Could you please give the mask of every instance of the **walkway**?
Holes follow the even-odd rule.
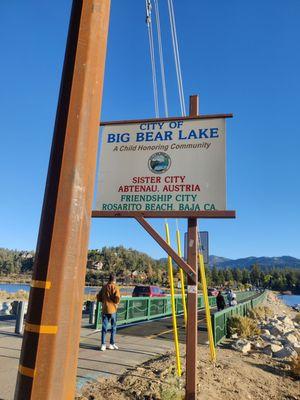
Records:
[[[100,332],[95,331],[88,326],[87,319],[83,319],[82,325],[78,364],[77,377],[77,389],[80,390],[85,383],[95,381],[99,377],[119,376],[127,370],[136,366],[154,357],[174,349],[172,329],[172,319],[170,317],[163,319],[151,321],[124,327],[119,327],[117,337],[117,342],[119,346],[119,350],[102,352],[99,351],[100,341]],[[14,334],[14,325],[15,321],[0,321],[0,400],[12,400],[14,391],[22,341],[22,337]],[[205,323],[205,315],[204,310],[200,310],[198,314],[198,342],[202,344],[207,343],[207,335]],[[179,317],[178,322],[180,343],[185,344],[185,331],[183,317]]]

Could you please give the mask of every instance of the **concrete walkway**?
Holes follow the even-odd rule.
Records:
[[[118,351],[112,351],[108,350],[104,352],[99,352],[100,340],[100,332],[96,332],[89,328],[82,327],[80,345],[77,375],[77,390],[79,391],[87,382],[91,382],[95,380],[100,376],[108,377],[113,376],[119,376],[127,370],[154,357],[173,349],[173,342],[169,340],[155,339],[126,334],[126,329],[120,329],[117,336],[119,349]],[[22,341],[22,337],[14,334],[14,321],[4,321],[0,323],[0,400],[12,400],[13,398]]]

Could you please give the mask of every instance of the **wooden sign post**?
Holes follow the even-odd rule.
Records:
[[[187,312],[186,357],[186,400],[195,400],[197,397],[197,340],[198,326],[197,322],[198,316],[198,269],[197,265],[198,255],[198,237],[197,218],[235,218],[235,211],[222,210],[178,211],[152,211],[144,210],[140,211],[108,210],[94,210],[91,215],[95,218],[109,217],[114,218],[135,218],[139,224],[143,227],[174,261],[178,266],[184,270],[187,275]],[[167,243],[151,225],[147,222],[145,218],[186,218],[188,222],[187,249],[187,262],[184,261]],[[187,117],[180,117],[144,120],[119,121],[105,122],[101,123],[102,126],[112,126],[112,131],[115,126],[122,125],[138,124],[140,126],[154,126],[163,122],[198,120],[205,120],[223,118],[231,118],[232,114],[212,115],[201,116],[198,111],[199,103],[198,96],[190,96],[190,115]],[[114,138],[109,138],[109,140],[125,141],[120,148],[121,151],[129,149],[136,150],[126,143],[129,137],[129,133],[120,134],[116,133]],[[152,132],[149,132],[149,138],[153,137]],[[120,151],[117,145],[114,151]],[[197,165],[192,165],[192,168],[197,168]],[[135,159],[131,160],[134,166]],[[118,165],[113,164],[117,170]],[[102,187],[100,181],[99,191]],[[127,168],[124,164],[121,168]],[[104,168],[108,169],[107,164]],[[157,177],[156,181],[160,181]]]

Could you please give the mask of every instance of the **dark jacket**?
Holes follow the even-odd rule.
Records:
[[[222,310],[224,309],[226,304],[225,305],[225,300],[222,294],[218,294],[216,299],[217,305],[218,310]]]

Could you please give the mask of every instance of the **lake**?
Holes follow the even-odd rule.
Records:
[[[27,292],[29,292],[30,286],[29,284],[9,283],[0,283],[0,291],[5,291],[9,293],[14,293],[20,291],[18,290],[23,290]],[[98,287],[92,287],[86,286],[85,289],[85,294],[96,294],[101,289]],[[121,288],[120,290],[124,295],[127,294],[131,294],[132,289]]]
[[[300,295],[278,295],[278,299],[279,297],[285,304],[289,306],[293,306],[297,304],[300,304]]]

